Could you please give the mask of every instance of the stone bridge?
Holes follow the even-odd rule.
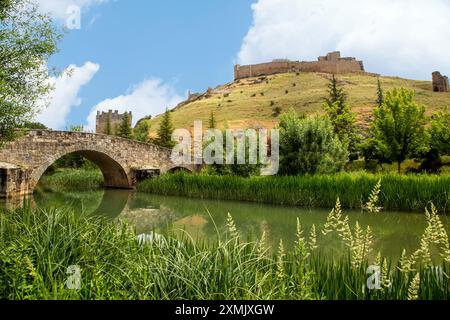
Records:
[[[77,132],[69,132],[38,130],[31,130],[19,138],[0,147],[0,197],[7,197],[32,193],[44,172],[58,159],[68,154],[79,154],[96,164],[102,172],[104,177],[104,186],[111,188],[133,188],[138,181],[151,175],[163,173],[180,168],[171,162],[171,150],[154,145],[106,135]],[[183,168],[194,172],[194,167],[187,166]]]

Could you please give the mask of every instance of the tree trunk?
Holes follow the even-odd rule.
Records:
[[[398,161],[398,174],[401,174],[401,163],[402,162]]]

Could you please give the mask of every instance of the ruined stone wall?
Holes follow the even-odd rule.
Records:
[[[106,134],[107,132],[107,127],[108,119],[109,119],[111,131],[110,134],[116,134],[118,128],[124,119],[125,113],[121,114],[116,110],[114,112],[110,110],[107,112],[102,112],[98,111],[97,113],[96,120],[96,133],[102,134]],[[129,118],[129,123],[131,127],[132,121],[132,114],[130,111],[128,114]]]
[[[309,61],[280,61],[276,60],[271,62],[252,65],[246,65],[244,66],[236,65],[234,69],[234,76],[235,80],[252,77],[256,77],[291,72],[314,72],[333,73],[337,74],[342,73],[359,72],[363,72],[364,70],[363,62],[351,57],[340,58],[340,52],[332,52],[326,55],[328,56],[319,57],[317,61],[307,62]]]
[[[437,71],[432,73],[432,81],[433,91],[438,92],[448,92],[449,90],[449,78],[446,76],[441,75],[441,73]]]
[[[273,62],[257,64],[253,65],[242,66],[236,65],[235,68],[235,79],[240,79],[245,78],[262,76],[275,74],[279,73],[294,72],[299,71],[298,68],[300,67],[299,62],[293,62],[291,61],[287,62],[283,62],[273,61]]]

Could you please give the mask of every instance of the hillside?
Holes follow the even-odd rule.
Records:
[[[206,127],[211,111],[214,111],[219,128],[243,128],[264,126],[270,128],[275,126],[279,118],[273,115],[273,108],[280,107],[283,113],[293,108],[300,113],[311,114],[323,112],[322,105],[323,99],[326,95],[329,74],[315,73],[286,73],[271,76],[239,80],[216,88],[204,94],[196,100],[182,104],[173,110],[172,118],[175,128],[192,128],[194,120],[202,120]],[[367,125],[371,117],[376,98],[377,82],[377,76],[371,74],[354,73],[350,74],[338,75],[338,80],[344,87],[348,95],[348,100],[353,109],[358,115],[358,120],[361,125]],[[450,93],[437,93],[432,91],[430,81],[416,81],[393,77],[379,77],[384,91],[397,87],[405,87],[416,91],[416,100],[420,103],[426,105],[429,115],[450,105]],[[152,136],[157,131],[161,117],[159,116],[150,120]]]

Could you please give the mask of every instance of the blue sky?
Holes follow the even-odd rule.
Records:
[[[81,9],[81,29],[68,31],[59,46],[60,52],[51,59],[49,66],[71,70],[70,77],[66,74],[51,79],[56,88],[49,96],[50,105],[36,118],[53,129],[63,129],[72,124],[84,124],[88,130],[94,130],[96,110],[116,109],[134,112],[134,122],[146,115],[156,115],[186,98],[187,90],[202,91],[233,80],[233,64],[257,63],[277,58],[287,58],[295,60],[313,60],[329,51],[340,50],[344,56],[353,56],[363,60],[367,71],[415,79],[430,80],[432,72],[437,70],[450,75],[450,2],[446,0],[366,0],[362,2],[357,0],[168,0],[36,0],[44,13],[49,11],[57,24],[65,25],[73,7]]]
[[[82,100],[80,105],[72,109],[67,117],[67,124],[85,123],[87,115],[92,107],[108,97],[114,97],[124,93],[132,86],[150,78],[156,77],[170,84],[180,96],[184,96],[187,90],[204,91],[210,86],[215,86],[232,80],[234,62],[242,40],[247,32],[252,20],[250,0],[182,1],[177,0],[153,1],[141,0],[125,1],[121,0],[92,7],[82,15],[81,29],[68,31],[59,46],[60,50],[50,61],[50,65],[62,70],[72,63],[81,67],[87,60],[99,65],[99,69],[87,86],[82,87],[78,94]]]

